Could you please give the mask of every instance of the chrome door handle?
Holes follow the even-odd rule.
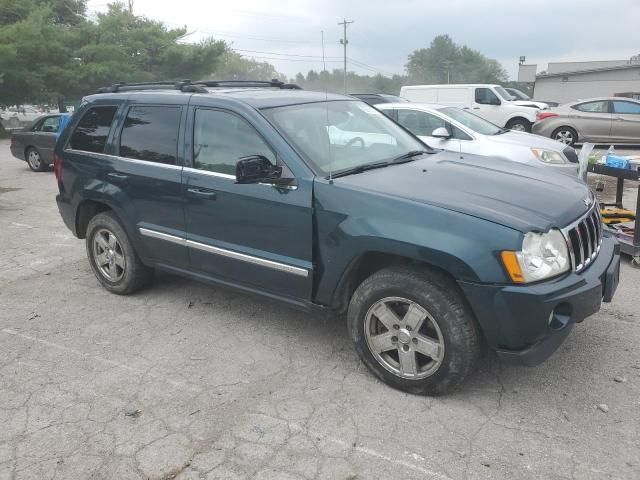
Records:
[[[128,181],[129,176],[128,175],[112,172],[111,172],[106,175],[115,183],[126,184]]]
[[[216,192],[213,191],[196,188],[188,188],[187,191],[191,196],[195,196],[197,197],[215,200],[217,196]]]

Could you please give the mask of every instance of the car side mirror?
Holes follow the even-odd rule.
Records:
[[[236,164],[236,183],[241,184],[270,183],[275,183],[280,179],[282,172],[282,167],[273,165],[267,158],[261,155],[251,155],[249,156],[241,157]]]
[[[449,139],[451,136],[451,134],[446,127],[439,127],[435,129],[432,131],[431,136],[436,138]]]

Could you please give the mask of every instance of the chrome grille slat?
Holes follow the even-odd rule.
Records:
[[[595,201],[592,207],[583,217],[561,230],[564,234],[569,250],[569,254],[574,272],[579,272],[585,269],[596,257],[599,253],[602,241],[603,229],[600,211],[598,203]]]

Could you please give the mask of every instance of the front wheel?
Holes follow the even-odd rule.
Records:
[[[525,119],[521,118],[510,119],[506,126],[506,128],[510,130],[526,132],[531,132],[531,123]]]
[[[144,287],[152,280],[153,270],[143,264],[134,249],[124,229],[111,212],[103,212],[92,218],[87,226],[86,248],[89,261],[93,271],[98,280],[104,288],[113,293],[124,295],[132,293]]]
[[[480,333],[475,320],[452,281],[443,274],[426,269],[407,267],[395,267],[379,271],[364,281],[356,290],[351,300],[348,311],[348,327],[357,352],[367,367],[380,379],[391,386],[410,393],[425,394],[437,394],[445,392],[462,381],[473,368],[480,353]]]

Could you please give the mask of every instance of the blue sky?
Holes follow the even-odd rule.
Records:
[[[395,0],[304,0],[271,2],[263,0],[210,1],[182,0],[178,3],[153,0],[135,0],[134,12],[176,26],[186,25],[192,34],[189,38],[196,40],[210,36],[227,41],[241,54],[274,64],[278,70],[290,76],[299,71],[318,70],[322,68],[321,30],[324,32],[327,69],[341,68],[342,48],[339,43],[343,29],[336,24],[344,18],[356,21],[348,28],[350,69],[362,73],[402,73],[409,53],[418,48],[427,47],[434,36],[447,33],[459,44],[465,44],[499,61],[512,77],[516,76],[518,57],[525,54],[528,63],[538,63],[538,71],[545,69],[547,62],[622,59],[640,53],[640,31],[635,24],[640,15],[640,0],[562,0]],[[89,7],[92,12],[106,10],[106,0],[89,0]]]

